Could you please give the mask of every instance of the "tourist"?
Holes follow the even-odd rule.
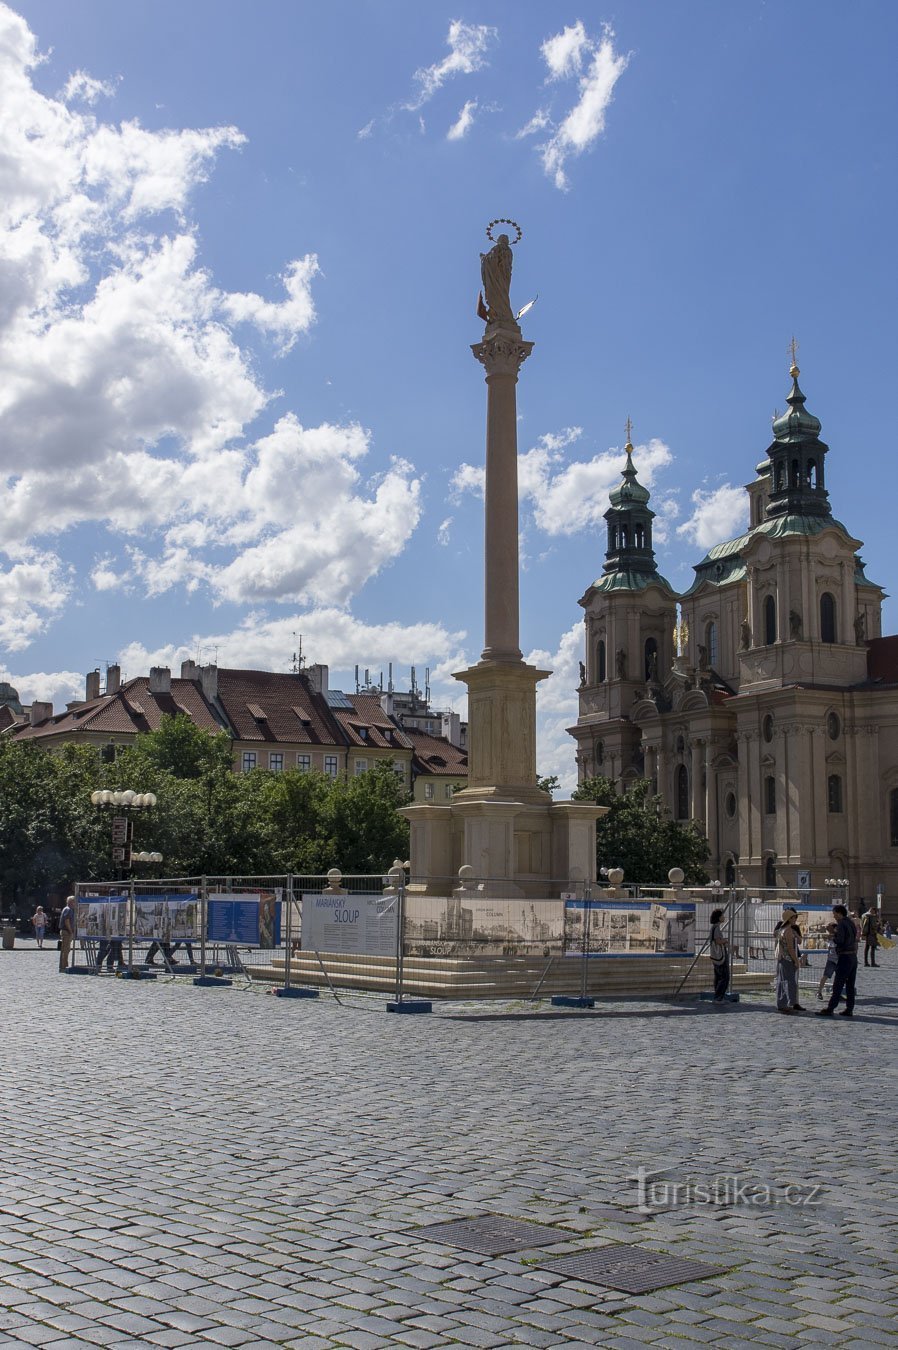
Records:
[[[838,953],[833,940],[837,925],[834,921],[826,925],[829,936],[825,966],[818,985],[817,999],[822,1000],[825,985],[835,974]]]
[[[804,1012],[798,1001],[797,975],[800,962],[799,945],[800,931],[797,924],[797,911],[790,907],[784,907],[781,921],[773,928],[777,941],[776,992],[777,1010],[782,1013]]]
[[[69,958],[74,941],[75,933],[75,899],[73,895],[66,898],[66,903],[60,915],[59,928],[59,971],[63,972],[67,969]]]
[[[45,935],[49,920],[47,914],[39,903],[32,918],[32,923],[37,943],[38,948],[42,950]]]
[[[125,966],[125,960],[123,952],[123,939],[101,939],[99,943],[96,970],[100,972],[105,958],[107,965],[107,969],[111,972],[115,963],[121,971]]]
[[[818,1011],[817,1016],[832,1016],[844,990],[846,1006],[839,1016],[848,1017],[853,1016],[856,989],[857,959],[857,936],[854,925],[850,918],[846,907],[840,903],[832,906],[836,924],[833,940],[837,955],[837,960],[830,999],[827,1007]]]
[[[711,930],[709,944],[709,953],[713,966],[714,988],[714,1002],[723,1003],[729,986],[730,978],[729,945],[723,934],[721,925],[724,915],[723,909],[716,909],[710,915]]]
[[[890,922],[887,920],[884,925],[883,934],[887,939],[891,940],[893,936],[893,931]]]
[[[879,942],[880,921],[875,902],[871,902],[868,910],[863,916],[861,929],[864,940],[864,966],[877,967],[876,952]]]

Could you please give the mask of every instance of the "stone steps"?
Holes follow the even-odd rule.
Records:
[[[540,998],[557,994],[576,995],[580,993],[581,964],[578,958],[554,957],[457,957],[405,957],[403,972],[404,994],[424,998],[479,999],[517,999],[531,997],[538,988]],[[589,994],[600,997],[648,997],[674,994],[689,969],[692,958],[637,957],[597,958],[589,964]],[[395,960],[391,957],[321,953],[321,960],[335,989],[395,993]],[[328,981],[314,953],[297,951],[291,959],[291,982],[300,985],[327,987]],[[682,989],[694,994],[713,987],[711,964],[707,957],[700,957]],[[285,960],[279,956],[268,965],[247,968],[252,980],[281,985],[285,979]],[[734,990],[767,989],[771,976],[749,974],[737,964],[732,974]]]

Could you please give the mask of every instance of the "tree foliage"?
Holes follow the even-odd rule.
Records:
[[[627,792],[619,793],[613,780],[602,777],[593,777],[583,781],[572,794],[573,800],[590,801],[609,807],[609,813],[597,822],[597,861],[599,866],[623,868],[626,883],[653,885],[665,883],[670,868],[681,867],[687,884],[703,884],[709,880],[705,866],[710,856],[710,849],[702,831],[692,822],[682,823],[674,820],[659,796],[650,794],[650,783],[640,779]]]
[[[182,715],[164,718],[159,730],[140,736],[111,763],[104,763],[94,747],[67,745],[56,755],[29,743],[0,738],[0,894],[3,910],[24,912],[34,901],[65,893],[74,881],[113,879],[109,813],[91,806],[90,792],[102,788],[155,792],[158,804],[152,811],[134,814],[134,849],[162,852],[164,876],[270,875],[284,873],[321,873],[335,865],[345,872],[380,873],[408,853],[408,823],[396,812],[410,797],[388,762],[379,762],[365,774],[346,780],[292,770],[277,774],[260,768],[244,774],[233,773],[231,744],[226,734],[210,735]]]

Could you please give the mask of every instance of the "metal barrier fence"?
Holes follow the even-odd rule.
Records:
[[[834,892],[674,886],[610,888],[588,883],[546,882],[544,895],[508,894],[517,888],[467,876],[429,880],[425,890],[396,865],[390,873],[344,876],[334,869],[326,875],[211,876],[78,885],[78,943],[88,968],[144,972],[157,962],[171,977],[188,974],[207,981],[236,976],[280,986],[294,993],[319,989],[388,993],[399,1011],[416,1000],[541,999],[580,1004],[604,997],[668,997],[710,989],[713,973],[707,953],[712,910],[721,908],[735,970],[773,981],[776,956],[775,928],[785,903],[798,909],[808,963],[799,978],[816,983],[823,973]]]

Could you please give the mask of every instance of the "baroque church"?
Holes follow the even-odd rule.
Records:
[[[882,588],[866,577],[857,539],[832,515],[826,484],[827,445],[820,439],[821,423],[806,407],[793,357],[788,410],[773,422],[773,440],[747,488],[750,524],[745,535],[713,547],[695,568],[695,581],[679,595],[658,571],[653,548],[650,493],[639,483],[628,436],[622,481],[610,496],[604,569],[582,598],[586,639],[575,737],[579,779],[604,775],[624,789],[646,777],[677,819],[698,823],[710,841],[710,878],[737,885],[821,887],[828,877],[848,878],[852,897],[898,893],[898,637],[881,637]]]

